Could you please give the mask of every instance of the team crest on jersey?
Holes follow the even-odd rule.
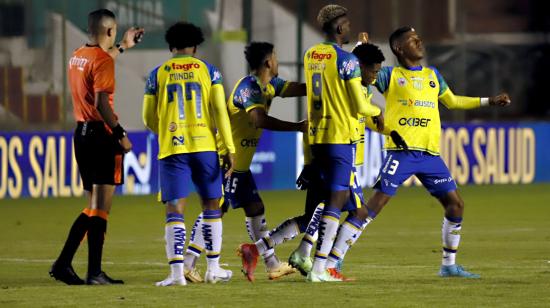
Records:
[[[411,77],[411,78],[413,85],[414,88],[420,91],[424,88],[423,87],[422,83],[424,79],[419,77]]]
[[[402,78],[398,78],[398,85],[402,87],[406,85],[406,79],[401,77]]]

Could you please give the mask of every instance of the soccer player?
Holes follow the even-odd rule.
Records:
[[[307,121],[295,122],[287,122],[268,115],[273,97],[292,97],[305,95],[305,85],[297,82],[288,82],[278,77],[278,64],[277,55],[272,44],[265,42],[251,42],[245,49],[245,56],[251,70],[251,74],[240,79],[235,86],[229,98],[227,105],[230,116],[233,137],[237,144],[235,170],[225,183],[225,196],[232,208],[243,208],[246,217],[245,222],[248,233],[252,241],[256,241],[268,234],[267,225],[264,213],[265,209],[264,204],[258,193],[256,185],[250,169],[250,165],[263,129],[267,129],[275,131],[307,131]],[[263,254],[269,279],[275,279],[296,272],[288,263],[279,261],[272,248]],[[243,257],[244,263],[248,253],[247,246],[241,246],[238,251]],[[245,265],[244,272],[250,282],[254,280],[253,272],[247,272]]]
[[[111,208],[115,186],[123,184],[123,154],[131,150],[132,145],[114,112],[113,98],[115,87],[114,59],[126,49],[132,48],[135,44],[134,38],[143,35],[143,29],[131,28],[126,32],[120,44],[113,48],[117,31],[115,16],[110,10],[100,9],[89,13],[88,18],[89,42],[75,51],[69,61],[68,75],[73,103],[74,114],[77,125],[74,135],[74,145],[76,159],[85,190],[88,196],[88,205],[77,218],[73,224],[61,253],[52,266],[49,275],[69,285],[81,285],[85,283],[93,285],[122,284],[123,281],[110,278],[101,268],[101,260],[108,215]],[[87,232],[88,242],[88,270],[85,282],[75,273],[71,264],[75,253]]]
[[[190,190],[189,183],[193,182],[202,202],[202,232],[207,254],[207,269],[204,280],[209,283],[230,281],[233,272],[220,268],[219,261],[222,243],[222,225],[220,203],[222,192],[222,177],[216,145],[216,128],[227,149],[230,163],[224,176],[229,176],[233,170],[232,162],[235,151],[225,99],[221,73],[217,68],[202,60],[195,57],[198,47],[204,40],[202,29],[190,23],[178,22],[171,26],[164,35],[173,57],[154,69],[150,74],[146,83],[143,107],[143,119],[146,126],[158,135],[159,149],[160,199],[165,204],[166,216],[165,235],[166,251],[171,273],[165,280],[158,282],[157,286],[185,285],[183,266],[186,231],[184,220],[184,210]]]
[[[328,257],[326,266],[332,276],[347,280],[341,273],[341,263],[347,251],[358,239],[364,227],[374,219],[373,212],[369,213],[364,203],[362,190],[354,173],[353,193],[343,208],[349,211],[348,217],[340,226],[336,240]],[[378,46],[364,43],[353,49],[353,54],[358,58],[361,70],[361,82],[366,104],[370,104],[372,97],[372,86],[381,67],[381,63],[386,59]],[[298,248],[290,256],[289,263],[305,276],[310,272],[312,267],[310,255],[313,244],[317,238],[318,218],[314,218],[311,222]],[[308,189],[308,199],[317,200],[312,202],[323,202],[327,197],[323,197],[321,181],[315,178],[318,174],[312,164],[306,164],[302,173],[296,183]],[[373,122],[376,118],[359,115],[358,123],[360,138],[356,143],[355,167],[361,166],[364,162],[364,134],[366,125],[372,130],[378,131],[377,123]],[[383,131],[379,132],[390,136],[399,148],[407,149],[407,144],[398,133],[386,124]],[[362,204],[357,208],[358,202],[352,199],[357,198]],[[358,217],[359,215],[367,216],[366,220]],[[307,162],[307,151],[305,151],[306,160]]]
[[[364,104],[365,99],[361,84],[360,66],[356,57],[340,47],[349,42],[350,22],[346,15],[347,9],[338,5],[327,5],[320,10],[317,19],[327,40],[308,49],[304,57],[304,66],[307,89],[309,130],[308,134],[313,156],[313,162],[319,169],[321,175],[325,182],[325,190],[330,191],[319,226],[319,238],[312,270],[306,279],[313,282],[330,281],[341,281],[341,279],[333,277],[326,267],[326,261],[338,232],[340,214],[351,193],[353,180],[354,142],[359,139],[359,132],[357,128],[358,114],[370,117],[378,117],[380,131],[384,127],[380,109],[372,104]]]
[[[422,41],[413,27],[403,27],[394,31],[389,38],[390,46],[400,65],[395,67],[383,67],[377,76],[376,86],[386,99],[386,123],[395,127],[399,133],[408,142],[409,151],[400,150],[392,140],[386,138],[385,147],[387,154],[374,187],[375,193],[367,202],[367,208],[377,215],[395,194],[399,186],[412,175],[416,175],[429,192],[441,203],[445,211],[442,226],[443,256],[439,275],[443,277],[479,278],[479,275],[471,273],[455,263],[456,254],[459,244],[463,217],[464,203],[457,191],[457,187],[447,167],[439,155],[441,127],[438,107],[439,101],[450,109],[469,109],[484,106],[506,106],[512,102],[506,93],[487,98],[458,96],[454,95],[439,72],[435,68],[422,66],[420,61],[425,57]]]

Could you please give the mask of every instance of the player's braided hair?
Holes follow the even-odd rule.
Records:
[[[394,46],[396,42],[400,39],[402,35],[410,31],[415,31],[415,29],[413,27],[409,26],[404,26],[397,29],[390,35],[389,40],[389,44],[391,49],[394,54],[396,54],[395,46]]]
[[[185,22],[177,22],[168,28],[165,34],[165,39],[169,46],[169,50],[176,49],[183,49],[189,47],[194,47],[200,45],[204,40],[204,36],[201,28],[191,23]]]
[[[270,43],[266,42],[252,42],[246,46],[244,51],[245,57],[250,67],[250,69],[255,70],[261,67],[268,56],[273,53],[274,45]]]
[[[339,18],[346,15],[348,10],[344,7],[334,4],[330,4],[325,6],[320,10],[318,14],[317,19],[318,24],[322,27],[322,30],[326,33],[330,33],[333,28],[333,22]]]
[[[385,59],[383,54],[379,47],[373,44],[369,43],[364,43],[355,47],[352,52],[358,59],[360,63],[366,66],[370,66],[370,65],[378,63],[382,63]]]

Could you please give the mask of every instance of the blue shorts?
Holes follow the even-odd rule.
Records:
[[[330,191],[326,190],[326,185],[320,176],[318,172],[312,173],[318,176],[318,179],[310,179],[310,185],[308,188],[308,197],[307,201],[311,204],[306,204],[306,208],[305,212],[309,212],[313,213],[316,206],[321,202],[327,203],[330,196]],[[351,177],[348,180],[350,193],[350,197],[347,202],[343,205],[342,211],[353,211],[365,204],[363,192],[362,188],[359,184],[355,172],[355,168],[352,169]]]
[[[416,175],[425,187],[433,196],[438,197],[457,189],[456,184],[450,173],[448,168],[440,156],[435,156],[423,151],[388,151],[387,155],[378,176],[374,189],[391,196],[395,195],[398,187],[412,175]]]
[[[362,188],[357,179],[355,167],[354,166],[350,181],[350,197],[348,201],[344,205],[342,211],[351,211],[355,210],[365,204],[364,196]]]
[[[159,170],[161,197],[161,201],[164,202],[187,197],[191,190],[190,184],[192,180],[199,195],[204,199],[214,199],[222,197],[222,177],[217,153],[214,151],[201,152],[178,154],[172,155],[159,160]]]
[[[319,170],[322,178],[326,185],[326,189],[330,191],[340,191],[350,189],[350,180],[353,172],[354,160],[354,152],[355,146],[352,144],[316,144],[311,146],[313,157],[314,157],[313,162]]]
[[[229,203],[233,209],[240,208],[244,205],[252,203],[262,202],[258,192],[256,184],[252,174],[250,170],[244,172],[234,171],[229,178],[225,179],[224,188],[224,196],[225,202],[229,202]]]

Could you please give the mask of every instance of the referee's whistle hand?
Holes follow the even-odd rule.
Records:
[[[128,138],[129,137],[125,136],[119,141],[124,151],[124,153],[128,153],[132,148],[132,144]]]

